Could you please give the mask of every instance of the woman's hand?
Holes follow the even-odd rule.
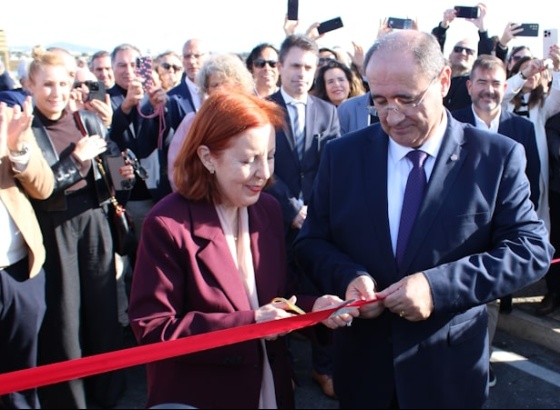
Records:
[[[93,135],[91,136],[86,136],[80,139],[76,145],[73,154],[80,162],[84,162],[92,159],[106,151],[107,147],[107,143],[104,138],[97,135]]]
[[[281,302],[269,303],[258,308],[255,312],[255,321],[258,323],[281,319],[289,317],[294,316],[294,314],[287,312],[290,308],[289,304],[295,304],[297,299],[294,295],[287,301],[290,303]],[[276,340],[280,336],[284,336],[287,332],[279,334],[271,335],[265,337],[265,340],[270,341]]]
[[[33,117],[32,112],[32,106],[31,97],[27,97],[23,104],[23,111],[18,104],[12,108],[8,107],[4,102],[0,103],[0,152],[5,152],[6,148],[12,151],[20,151],[23,147],[22,135],[30,128]]]
[[[334,329],[345,326],[350,326],[354,317],[358,317],[360,313],[358,307],[345,309],[343,313],[335,316],[331,316],[327,319],[320,322],[331,329]],[[337,296],[328,294],[320,297],[316,300],[311,311],[317,311],[329,309],[339,306],[345,302]]]

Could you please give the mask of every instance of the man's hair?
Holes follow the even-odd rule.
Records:
[[[409,36],[404,37],[398,32],[392,32],[376,40],[367,52],[364,61],[364,70],[374,57],[374,54],[384,50],[391,50],[391,49],[408,52],[412,54],[421,70],[426,76],[432,78],[438,76],[447,64],[442,52],[439,44],[436,39],[432,34],[423,32],[417,32],[421,35],[412,38]]]
[[[111,62],[113,63],[115,60],[116,56],[120,51],[129,50],[133,50],[137,52],[137,53],[141,55],[142,54],[139,48],[137,48],[137,47],[127,43],[123,43],[115,47],[111,53]]]
[[[110,57],[111,55],[108,51],[104,50],[102,50],[95,52],[91,57],[89,63],[90,70],[92,67],[93,69],[93,63],[96,59],[104,57]]]
[[[506,72],[506,67],[502,60],[492,55],[480,55],[474,62],[469,77],[472,82],[475,76],[475,71],[478,69],[483,70],[481,71],[493,70],[497,68],[502,69],[505,74]]]
[[[291,49],[295,47],[299,48],[303,50],[313,52],[317,57],[319,53],[317,43],[305,35],[295,34],[286,37],[282,43],[280,48],[279,55],[279,60],[282,64],[285,60],[286,56]]]

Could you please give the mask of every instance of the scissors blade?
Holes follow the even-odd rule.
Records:
[[[353,303],[357,300],[355,299],[350,299],[341,303],[337,310],[332,313],[329,317],[330,318],[338,316],[349,312],[356,308],[354,307],[345,307],[348,305]]]

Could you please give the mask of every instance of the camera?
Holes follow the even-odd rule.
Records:
[[[140,163],[140,162],[132,150],[127,149],[121,153],[121,154],[124,159],[126,164],[130,164],[133,168],[136,175],[140,178],[144,180],[148,178],[148,173],[145,169]]]

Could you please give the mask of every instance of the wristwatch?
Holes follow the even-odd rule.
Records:
[[[28,144],[24,142],[22,145],[22,146],[21,150],[15,150],[17,151],[11,150],[9,150],[9,152],[10,156],[15,157],[20,157],[25,155],[28,154],[29,150],[29,146]]]

